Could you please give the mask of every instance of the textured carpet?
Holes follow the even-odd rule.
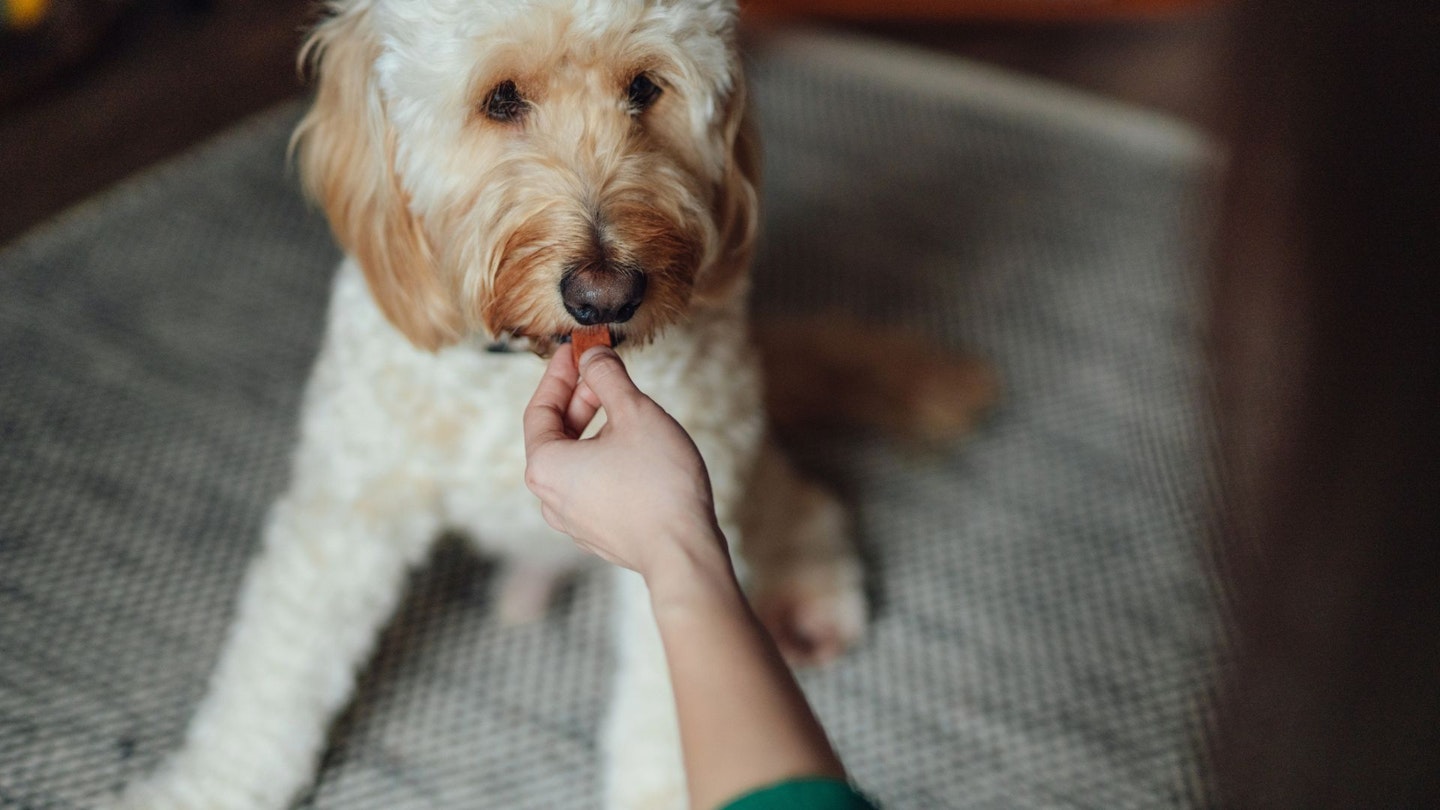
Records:
[[[1200,741],[1214,632],[1214,594],[1203,563],[1196,271],[1209,151],[1192,133],[1168,121],[964,63],[826,35],[794,34],[761,41],[752,71],[767,153],[766,239],[755,286],[760,311],[846,310],[909,326],[991,357],[1006,381],[1005,404],[966,447],[902,447],[865,435],[803,442],[794,449],[805,466],[837,487],[855,508],[878,607],[868,640],[840,663],[804,675],[804,684],[858,781],[889,808],[1180,807],[1206,804]],[[79,808],[147,769],[174,744],[211,668],[264,509],[283,486],[301,385],[317,344],[335,249],[284,167],[285,140],[299,110],[286,107],[90,203],[0,254],[0,808]],[[420,573],[335,740],[310,803],[319,808],[586,808],[597,804],[596,734],[608,677],[604,577],[583,580],[541,624],[505,629],[488,616],[489,570],[451,543]]]

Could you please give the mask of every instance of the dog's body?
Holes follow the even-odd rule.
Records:
[[[828,658],[859,637],[866,605],[843,513],[831,497],[797,477],[767,442],[760,371],[748,341],[745,284],[755,220],[754,162],[745,136],[743,87],[734,45],[734,3],[644,0],[539,0],[528,4],[438,0],[354,0],[338,6],[314,37],[322,75],[317,103],[298,134],[301,167],[348,254],[337,276],[325,342],[310,381],[290,488],[272,511],[217,670],[181,748],[155,776],[126,790],[121,805],[144,808],[285,808],[312,779],[330,721],[350,697],[356,675],[400,596],[406,574],[444,530],[456,528],[511,567],[499,601],[511,619],[541,613],[551,582],[587,562],[568,539],[548,528],[524,482],[520,415],[544,368],[532,354],[486,351],[498,339],[547,354],[581,323],[609,323],[635,381],[686,426],[707,461],[722,527],[748,563],[752,597],[780,640],[802,657]],[[619,571],[616,616],[619,666],[604,744],[607,807],[682,808],[684,783],[663,655],[639,578]]]
[[[281,808],[310,781],[330,718],[348,701],[355,674],[395,605],[409,567],[422,561],[435,537],[445,528],[459,528],[483,552],[503,556],[512,566],[500,609],[524,615],[541,606],[548,581],[589,561],[545,524],[523,482],[524,456],[517,417],[544,367],[528,354],[497,354],[464,344],[433,354],[414,348],[381,316],[356,266],[347,260],[337,277],[327,337],[307,391],[293,481],[269,517],[262,553],[251,568],[222,660],[182,750],[155,779],[133,786],[125,805],[136,808]],[[840,645],[857,637],[865,619],[858,568],[846,544],[842,517],[833,502],[793,477],[778,456],[764,451],[758,370],[750,357],[741,310],[713,311],[668,331],[663,341],[626,355],[631,374],[687,427],[708,461],[726,535],[738,541],[745,502],[746,542],[761,565],[753,581],[818,644]],[[609,807],[683,807],[683,786],[664,663],[641,582],[621,573],[615,618],[619,664],[606,742]],[[763,454],[767,466],[762,487],[750,471]]]

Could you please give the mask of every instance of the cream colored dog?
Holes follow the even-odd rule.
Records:
[[[181,747],[151,779],[132,785],[119,802],[129,808],[285,808],[313,778],[331,719],[344,706],[407,577],[444,529],[458,529],[511,567],[499,607],[511,620],[543,613],[551,583],[590,561],[547,525],[524,483],[520,416],[550,354],[581,324],[608,324],[635,380],[689,430],[707,461],[722,526],[747,565],[751,597],[794,658],[833,656],[860,636],[867,616],[861,577],[841,509],[767,446],[759,365],[747,338],[747,276],[757,217],[754,158],[735,34],[736,3],[715,0],[338,0],[306,47],[319,75],[318,97],[295,138],[306,187],[323,206],[347,255],[335,282],[326,338],[308,387],[290,487],[271,512],[217,668]],[[619,664],[604,738],[606,807],[680,808],[686,796],[665,666],[641,580],[620,571],[616,616]]]

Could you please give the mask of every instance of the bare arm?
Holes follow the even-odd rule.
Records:
[[[845,777],[845,772],[781,656],[752,613],[737,584],[727,556],[721,551],[671,562],[668,569],[651,572],[647,579],[658,625],[667,656],[678,712],[692,807],[711,808],[746,791],[790,777],[803,776]],[[723,540],[711,527],[696,527],[707,535],[690,541],[676,539],[675,546],[722,548]]]
[[[582,384],[571,351],[559,351],[525,413],[528,485],[540,498],[547,521],[589,551],[640,573],[647,583],[671,674],[692,808],[711,808],[749,791],[791,776],[845,777],[845,772],[793,677],[742,595],[713,512],[708,477],[698,452],[679,424],[633,385],[617,355],[607,349],[591,349],[583,359],[585,380]],[[592,440],[576,440],[603,402],[608,422]]]

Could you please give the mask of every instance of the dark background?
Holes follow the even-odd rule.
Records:
[[[67,22],[66,33],[38,29],[0,44],[0,244],[123,177],[176,153],[252,113],[304,92],[294,60],[305,29],[320,10],[305,0],[54,0],[53,28]],[[1167,112],[1206,126],[1212,122],[1216,82],[1214,44],[1225,13],[1206,7],[1140,19],[1017,21],[823,21],[969,57]],[[768,14],[755,25],[776,24]]]

